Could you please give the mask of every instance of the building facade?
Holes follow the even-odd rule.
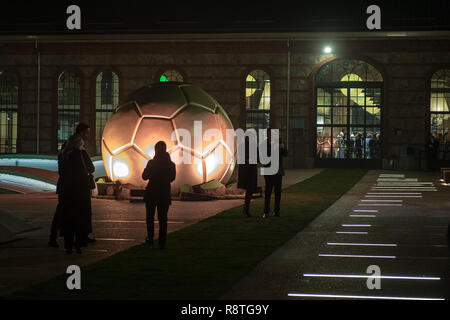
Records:
[[[159,81],[182,81],[199,85],[222,105],[236,128],[278,128],[283,142],[289,147],[288,169],[318,166],[352,166],[377,168],[426,169],[429,138],[434,131],[440,138],[440,161],[450,160],[450,109],[450,36],[445,32],[438,35],[428,32],[402,37],[382,35],[374,37],[369,33],[336,33],[326,38],[293,34],[258,34],[229,37],[222,35],[194,36],[169,36],[165,39],[143,37],[138,40],[86,36],[75,39],[63,36],[28,39],[24,37],[1,41],[0,49],[0,153],[55,154],[63,141],[73,132],[75,123],[82,121],[91,125],[90,154],[100,154],[101,133],[109,115],[117,105],[125,101],[128,94],[145,85]]]

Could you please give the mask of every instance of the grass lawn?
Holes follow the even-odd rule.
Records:
[[[82,299],[217,299],[231,288],[231,286],[248,273],[261,261],[304,228],[316,217],[345,193],[365,174],[366,170],[328,169],[309,179],[283,190],[281,218],[260,219],[263,209],[263,199],[257,199],[252,202],[251,210],[253,217],[247,218],[242,215],[242,207],[233,208],[169,235],[167,250],[161,250],[144,245],[139,245],[98,262],[82,268],[82,290],[66,290],[67,275],[63,275],[11,295],[7,298],[44,299],[65,299],[69,298]]]
[[[12,190],[1,188],[0,189],[0,194],[18,194],[20,193]]]

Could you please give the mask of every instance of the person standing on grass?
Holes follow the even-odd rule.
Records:
[[[146,243],[153,245],[154,231],[154,220],[155,210],[157,208],[159,225],[159,236],[158,240],[160,248],[164,249],[166,245],[167,229],[167,216],[169,207],[171,204],[171,182],[175,181],[176,173],[176,169],[175,164],[171,161],[170,156],[166,151],[166,145],[164,141],[158,141],[155,146],[155,154],[154,158],[148,161],[147,165],[142,174],[142,180],[149,180],[146,189],[144,197],[146,208],[147,236]]]
[[[59,175],[56,188],[56,193],[58,196],[58,201],[57,205],[52,221],[48,245],[52,247],[59,247],[57,241],[58,235],[58,231],[61,227],[61,213],[62,209],[61,200],[61,195],[62,181],[61,177],[62,167],[62,150],[65,148],[66,142],[64,142],[58,155],[58,173]]]
[[[278,162],[279,164],[278,170],[275,174],[271,175],[264,175],[265,185],[265,200],[264,213],[262,218],[267,218],[270,213],[270,200],[273,188],[274,189],[275,197],[274,217],[280,217],[280,206],[281,198],[282,182],[282,178],[285,174],[284,169],[283,160],[282,158],[287,156],[288,152],[283,143],[280,143],[278,150],[279,154]],[[270,127],[267,131],[267,152],[269,157],[271,157],[271,131]],[[266,165],[266,167],[270,167],[270,163]]]
[[[88,154],[86,144],[90,137],[90,126],[84,123],[79,123],[76,128],[75,132],[75,136],[81,138],[82,142],[82,152],[84,161],[84,165],[86,168],[87,173],[94,174],[95,168]],[[86,201],[86,207],[88,220],[87,231],[82,242],[83,247],[88,245],[88,243],[95,242],[95,238],[89,238],[89,234],[93,233],[92,222],[92,216],[91,201],[90,197]]]
[[[238,178],[238,183],[237,188],[244,189],[245,191],[245,200],[244,204],[243,213],[245,216],[250,217],[250,204],[252,197],[253,193],[257,192],[257,164],[250,163],[250,145],[249,138],[247,135],[245,138],[245,156],[244,163],[239,164]]]

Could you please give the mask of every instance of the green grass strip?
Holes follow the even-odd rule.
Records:
[[[242,206],[230,209],[176,232],[168,234],[168,247],[164,250],[146,245],[138,245],[100,261],[82,268],[82,290],[69,291],[66,287],[67,275],[62,275],[9,296],[8,298],[33,299],[217,299],[229,290],[236,282],[247,274],[261,261],[303,229],[316,217],[350,189],[365,174],[367,170],[351,169],[328,169],[283,191],[281,218],[260,219],[263,209],[263,199],[253,200],[251,207],[252,217],[247,218],[242,215]]]
[[[0,188],[0,194],[20,194],[19,192],[12,190],[8,189]]]
[[[19,176],[28,178],[44,182],[54,185],[58,184],[56,183],[58,182],[47,178],[27,173],[19,172],[17,171],[0,169],[0,173],[16,176]]]

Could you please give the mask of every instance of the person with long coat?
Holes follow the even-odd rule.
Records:
[[[282,178],[285,174],[283,158],[287,156],[288,152],[283,143],[278,146],[278,160],[279,166],[277,172],[272,175],[264,175],[265,185],[265,198],[264,213],[262,218],[267,218],[270,213],[270,200],[273,189],[275,196],[274,215],[276,217],[280,217],[280,209],[282,186]],[[269,128],[267,139],[267,148],[268,156],[271,157],[271,137],[270,130]],[[268,167],[271,165],[270,163],[264,166]]]
[[[61,214],[62,208],[61,201],[62,203],[61,196],[61,190],[63,182],[61,178],[62,162],[62,151],[65,147],[66,143],[65,141],[58,155],[58,172],[59,176],[57,181],[56,192],[58,197],[58,201],[56,209],[52,220],[50,233],[48,245],[52,247],[59,247],[57,241],[58,235],[58,231],[61,227]]]
[[[89,173],[93,173],[95,169],[83,145],[83,141],[78,135],[73,135],[68,140],[66,146],[62,152],[62,158],[61,179],[65,182],[61,185],[60,196],[62,208],[62,216],[61,235],[64,236],[64,246],[68,254],[72,254],[74,245],[77,253],[81,253],[81,246],[83,246],[91,227],[90,223],[91,205],[90,199],[91,195],[89,184]]]
[[[147,236],[146,242],[152,245],[154,236],[154,221],[155,209],[157,209],[159,225],[159,236],[158,240],[160,248],[164,249],[166,245],[167,232],[168,210],[171,203],[171,182],[175,180],[176,174],[176,169],[175,164],[171,161],[170,156],[166,151],[166,145],[164,141],[158,141],[155,146],[155,155],[152,159],[148,161],[147,165],[142,174],[142,180],[149,180],[146,189],[144,197],[146,208],[147,232],[148,238]]]
[[[250,211],[250,203],[252,198],[252,194],[257,191],[257,164],[250,163],[249,158],[249,138],[245,136],[245,161],[243,164],[239,164],[238,179],[238,183],[237,187],[245,190],[245,200],[244,205],[243,214],[249,217],[251,216]]]

